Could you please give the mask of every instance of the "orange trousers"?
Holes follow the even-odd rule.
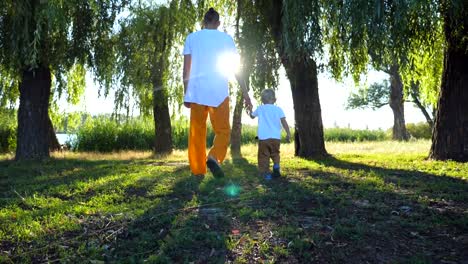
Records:
[[[188,143],[188,152],[190,168],[193,175],[206,174],[207,171],[206,162],[207,157],[206,152],[206,143],[207,129],[206,122],[208,114],[215,134],[213,145],[208,154],[211,157],[215,159],[220,163],[223,161],[226,155],[230,139],[229,106],[229,99],[228,97],[217,107],[212,107],[191,103],[190,110],[190,127]]]

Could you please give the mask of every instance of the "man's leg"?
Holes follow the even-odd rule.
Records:
[[[229,111],[229,98],[226,98],[224,102],[217,107],[210,107],[209,109],[210,119],[215,135],[212,148],[211,148],[207,157],[215,159],[219,163],[223,162],[226,155],[230,139],[230,134]]]
[[[203,105],[192,103],[190,109],[190,129],[188,143],[188,151],[190,168],[193,175],[206,174],[206,120],[208,112],[208,107]]]

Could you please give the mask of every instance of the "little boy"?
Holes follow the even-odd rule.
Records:
[[[274,104],[276,102],[275,93],[272,89],[267,89],[262,91],[261,96],[261,100],[263,104],[258,107],[254,112],[250,112],[249,114],[251,118],[258,117],[258,137],[259,141],[258,148],[258,166],[260,175],[268,179],[280,177],[280,150],[281,124],[287,134],[286,139],[288,143],[290,140],[290,131],[283,110]],[[271,175],[269,169],[270,157],[273,161],[273,172]]]

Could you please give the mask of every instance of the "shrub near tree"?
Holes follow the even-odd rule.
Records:
[[[10,152],[16,150],[16,131],[15,112],[12,110],[8,110],[0,110],[0,153]]]

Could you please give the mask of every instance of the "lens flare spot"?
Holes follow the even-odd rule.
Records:
[[[224,190],[225,194],[231,197],[235,197],[239,195],[241,190],[241,187],[239,185],[232,183],[230,183],[230,184],[226,186]]]

